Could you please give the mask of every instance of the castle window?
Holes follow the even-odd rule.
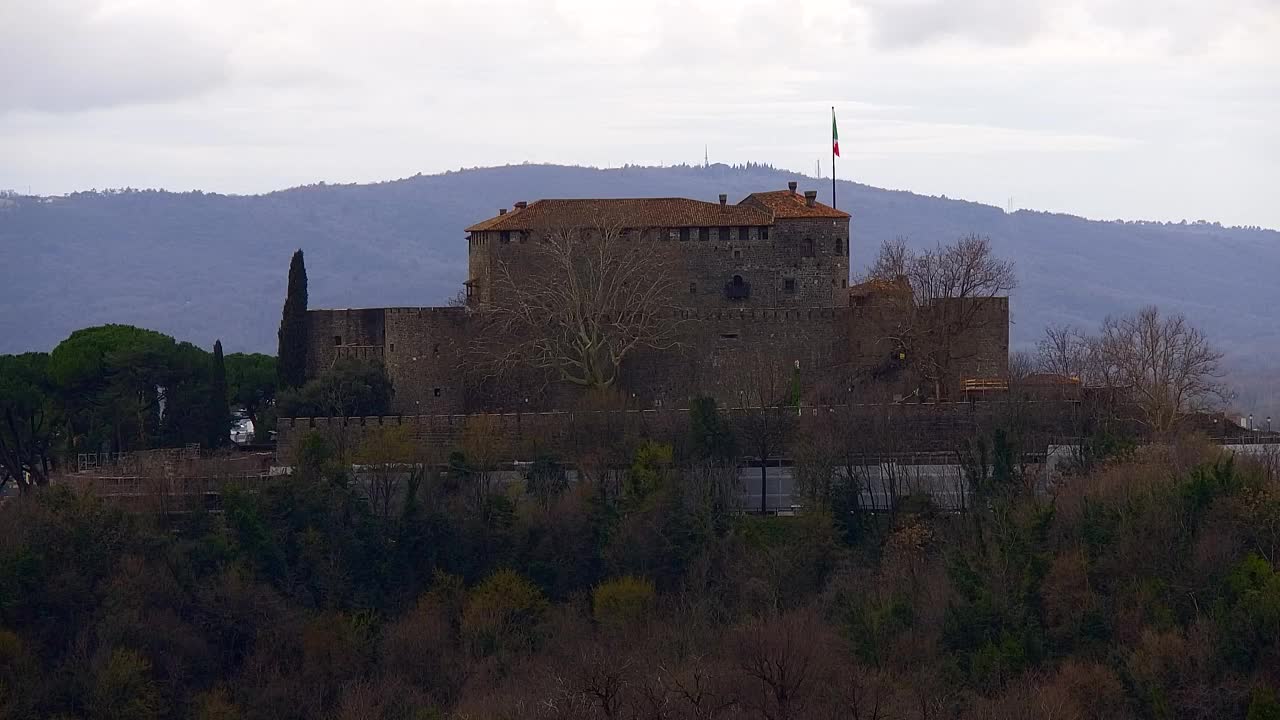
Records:
[[[433,393],[434,397],[440,397],[442,393],[442,389],[438,387],[434,387],[436,388],[433,388]]]
[[[440,347],[438,343],[434,344],[433,345],[433,356],[438,357],[440,353]]]
[[[740,334],[736,333],[722,333],[721,336],[722,339],[738,339]]]
[[[811,238],[806,238],[804,242],[804,257],[815,257],[815,241]]]
[[[335,335],[333,339],[334,339],[334,345],[337,346],[341,346],[342,344],[342,337],[339,335]]]
[[[696,289],[696,283],[694,282],[690,282],[689,285],[689,294],[696,294],[697,290]]]
[[[784,281],[784,292],[788,294],[794,294],[796,290],[796,284],[794,278],[785,278]]]
[[[733,258],[736,259],[741,259],[742,255],[742,251],[739,249],[734,249],[733,252]]]
[[[750,240],[750,227],[738,227],[738,239],[745,242]]]
[[[686,227],[679,228],[679,241],[688,241],[690,238],[690,228]]]
[[[726,297],[731,300],[743,300],[749,298],[750,294],[750,285],[744,281],[741,275],[734,275],[731,281],[725,286]]]
[[[724,242],[728,242],[730,239],[730,231],[729,227],[725,226],[721,226],[718,231],[718,237],[719,241]]]
[[[835,254],[838,256],[844,256],[845,242],[844,238],[837,237],[835,241]]]
[[[768,241],[769,237],[769,226],[760,226],[760,239]]]
[[[390,342],[389,347],[389,353],[394,353],[395,349],[395,344]]]
[[[847,289],[847,278],[841,280],[841,287]]]
[[[500,242],[505,244],[510,242],[510,231],[500,231]]]
[[[710,227],[700,227],[699,230],[699,241],[708,241],[710,238]]]

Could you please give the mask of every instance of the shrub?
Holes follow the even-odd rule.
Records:
[[[602,583],[594,588],[592,596],[594,617],[601,625],[620,626],[633,625],[641,622],[647,618],[653,610],[655,599],[655,586],[651,580],[629,576],[623,576]]]
[[[539,637],[539,627],[548,607],[548,602],[537,587],[513,570],[505,569],[496,572],[478,585],[470,592],[463,615],[462,630],[466,646],[474,656],[504,655],[531,650],[536,647]]]

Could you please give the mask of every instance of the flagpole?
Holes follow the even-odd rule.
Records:
[[[835,145],[833,141],[832,146],[832,207],[836,209],[836,164]],[[833,129],[835,120],[834,107],[832,105]]]

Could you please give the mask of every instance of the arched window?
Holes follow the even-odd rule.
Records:
[[[805,238],[804,255],[806,257],[815,257],[815,241],[811,238]]]

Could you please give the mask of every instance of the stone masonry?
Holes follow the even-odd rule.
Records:
[[[763,352],[795,370],[793,382],[812,403],[908,398],[921,382],[903,364],[891,337],[910,311],[910,290],[890,285],[849,287],[850,215],[817,202],[814,191],[800,193],[793,182],[786,190],[755,193],[735,204],[672,198],[605,200],[545,200],[523,203],[468,228],[468,307],[377,308],[308,311],[308,376],[315,376],[343,356],[383,363],[394,386],[393,412],[405,415],[450,415],[486,409],[531,411],[564,408],[574,401],[569,388],[488,388],[482,398],[465,380],[464,355],[476,329],[472,308],[490,299],[498,262],[517,262],[541,229],[555,223],[572,224],[605,212],[635,232],[645,232],[678,248],[675,282],[679,344],[674,350],[638,352],[624,360],[620,385],[637,407],[684,408],[691,397],[708,394],[731,406],[741,401],[740,370]],[[982,329],[960,343],[955,378],[1002,377],[1008,369],[1008,299],[984,300]]]

